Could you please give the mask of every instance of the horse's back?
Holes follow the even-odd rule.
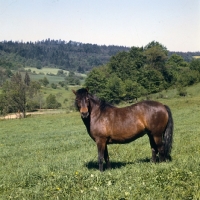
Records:
[[[151,132],[163,132],[167,124],[168,120],[168,113],[165,107],[162,103],[154,101],[142,101],[127,107],[119,108],[114,108],[112,113],[113,119],[110,119],[110,121],[114,120],[118,128],[120,124],[122,128],[123,129],[130,130],[134,130],[137,132],[141,132],[145,130],[149,130]]]
[[[152,132],[162,132],[165,130],[168,120],[168,113],[165,106],[161,103],[156,101],[144,101],[135,105],[140,112],[140,117],[143,122],[145,125],[146,129],[147,129]]]
[[[114,107],[107,108],[103,114],[102,113],[102,118],[106,118],[106,122],[107,121],[111,124],[123,125],[128,126],[132,124],[143,124],[141,125],[145,127],[143,128],[147,128],[151,125],[149,124],[159,125],[161,120],[164,123],[168,121],[168,113],[165,106],[161,103],[156,101],[144,101],[125,107],[120,108]]]

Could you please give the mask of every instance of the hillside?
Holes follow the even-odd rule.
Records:
[[[9,41],[0,42],[0,66],[4,63],[7,65],[13,65],[20,67],[24,67],[24,66],[40,68],[45,67],[59,68],[60,69],[74,71],[83,72],[91,70],[94,66],[98,66],[106,64],[112,56],[119,52],[131,50],[127,47],[117,46],[99,46],[95,44],[85,44],[71,41],[67,42],[59,40],[52,40],[48,39],[48,40],[39,41],[35,43],[29,42],[26,43]]]
[[[85,44],[83,43],[70,41],[68,42],[60,40],[52,40],[48,39],[32,43],[34,42],[29,42],[25,43],[21,42],[7,41],[0,42],[0,67],[18,68],[27,67],[33,67],[40,68],[47,67],[63,69],[63,70],[76,71],[83,73],[90,70],[94,67],[104,65],[109,61],[112,56],[117,54],[119,52],[128,51],[132,48],[121,46],[111,46],[91,44]],[[168,57],[175,53],[182,56],[186,62],[191,61],[194,56],[199,56],[200,52],[168,52]]]

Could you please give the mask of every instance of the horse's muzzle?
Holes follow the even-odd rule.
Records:
[[[81,107],[80,111],[82,119],[83,118],[87,118],[89,116],[89,112],[87,107]]]
[[[87,118],[89,116],[89,112],[81,112],[81,117],[83,118]]]

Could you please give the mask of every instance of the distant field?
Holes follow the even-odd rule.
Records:
[[[31,74],[29,75],[32,81],[33,80],[38,81],[39,79],[43,79],[45,77],[48,79],[50,84],[53,83],[57,83],[61,82],[65,80],[64,77],[58,76],[43,75],[39,74]]]
[[[76,89],[75,90],[81,87],[82,86],[77,87],[73,86],[71,87],[69,86],[68,90],[65,90],[64,88],[60,87],[56,88],[58,89],[52,89],[51,87],[45,88],[44,86],[41,90],[42,96],[43,94],[43,99],[45,100],[48,95],[51,94],[55,95],[58,102],[59,102],[63,105],[62,106],[61,108],[67,110],[65,111],[69,111],[70,110],[70,106],[73,110],[74,102],[74,95],[72,91],[72,89]],[[68,101],[65,101],[66,100]]]
[[[193,58],[198,59],[200,58],[200,56],[193,56]]]
[[[156,96],[152,97],[166,104],[171,108],[174,120],[174,139],[172,153],[172,162],[153,164],[150,162],[151,152],[148,137],[145,136],[129,144],[119,145],[109,145],[108,149],[110,156],[112,169],[100,173],[98,169],[97,158],[97,149],[95,144],[88,135],[80,117],[79,113],[75,112],[64,114],[50,114],[34,116],[25,119],[9,120],[0,120],[0,199],[27,199],[52,200],[61,199],[86,200],[90,199],[99,200],[106,199],[111,200],[154,199],[163,200],[167,199],[188,200],[196,200],[200,199],[200,136],[200,91],[200,84],[187,88],[188,96],[184,97],[172,97],[174,90],[163,92],[163,94],[171,98],[160,99]],[[73,99],[73,95],[70,90],[66,94],[61,90],[66,97]]]
[[[64,81],[64,77],[60,76],[56,76],[59,69],[51,68],[41,68],[43,69],[32,68],[26,67],[25,70],[31,70],[32,73],[30,74],[29,75],[32,81],[33,80],[38,81],[40,79],[44,79],[42,78],[47,77],[47,80],[48,78],[50,84],[53,83],[59,84],[57,83]],[[64,70],[64,73],[68,73],[69,72]],[[22,72],[21,72],[23,76],[26,73]],[[36,74],[31,74],[34,72]],[[54,74],[52,75],[47,75],[49,74]]]
[[[39,74],[43,73],[44,75],[51,74],[57,75],[58,70],[59,70],[61,69],[51,68],[44,68],[40,69],[28,67],[26,67],[25,70],[31,70],[31,72],[36,72],[34,73]],[[81,77],[86,77],[86,74],[75,73],[78,75],[83,76]],[[68,76],[69,71],[65,70],[63,70],[64,74],[67,74]]]
[[[26,66],[25,70],[31,70],[31,72],[29,76],[30,76],[31,80],[35,80],[38,81],[39,79],[43,79],[45,75],[49,81],[51,83],[49,84],[54,83],[59,84],[57,83],[61,82],[65,80],[65,77],[59,76],[57,76],[58,69],[59,70],[61,69],[49,68],[44,68],[40,69],[27,67]],[[77,75],[79,75],[83,77],[84,79],[86,76],[86,74],[81,74],[77,73]],[[64,74],[68,75],[69,71],[63,70],[64,72]],[[22,72],[21,72],[23,76],[26,73]],[[83,82],[83,80],[80,81]],[[50,75],[51,74],[53,75]]]
[[[44,73],[45,75],[49,74],[53,74],[56,75],[59,69],[53,68],[44,68],[40,69],[28,67],[26,67],[25,70],[31,70],[31,72],[35,72],[37,74]],[[67,74],[68,74],[68,71],[64,70],[62,71]]]

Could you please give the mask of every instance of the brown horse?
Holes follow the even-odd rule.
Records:
[[[100,100],[96,97],[89,93],[87,89],[82,88],[76,91],[72,90],[76,96],[75,103],[81,115],[83,121],[91,138],[96,142],[98,150],[98,156],[99,170],[103,172],[103,159],[104,159],[108,168],[110,168],[109,155],[108,156],[107,144],[120,143],[127,143],[132,141],[146,134],[148,135],[152,152],[152,160],[155,164],[156,160],[156,156],[159,152],[159,161],[171,160],[170,152],[172,147],[173,127],[173,121],[171,112],[168,106],[167,106],[155,101],[145,101],[141,102],[122,108],[118,108],[105,102]]]

